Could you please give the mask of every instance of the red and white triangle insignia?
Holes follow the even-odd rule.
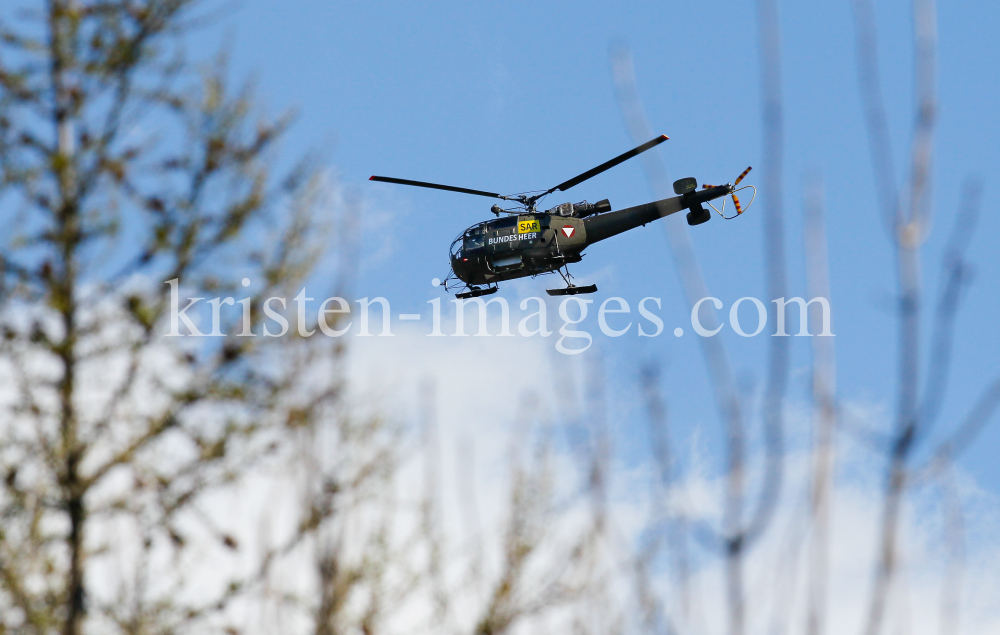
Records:
[[[573,236],[575,232],[575,228],[570,225],[566,225],[561,228],[566,237],[569,238]]]

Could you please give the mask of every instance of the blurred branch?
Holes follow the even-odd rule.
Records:
[[[825,623],[829,564],[830,534],[834,460],[834,435],[837,425],[835,349],[833,337],[812,337],[813,353],[812,384],[814,414],[813,467],[811,497],[812,534],[806,627],[806,635],[821,635]],[[824,193],[822,181],[818,175],[807,181],[804,189],[805,209],[805,240],[807,285],[809,298],[821,297],[830,300],[829,266],[824,218]],[[812,332],[820,331],[819,316],[813,314]]]
[[[758,0],[758,21],[762,85],[764,144],[764,191],[765,255],[768,297],[773,299],[786,297],[787,277],[785,255],[783,200],[783,167],[784,133],[781,56],[780,19],[776,0]],[[763,416],[765,447],[765,475],[759,502],[745,530],[750,541],[763,532],[775,510],[782,486],[784,443],[784,401],[787,388],[790,338],[772,336],[769,340],[768,372],[763,407]]]
[[[878,191],[885,211],[893,213],[891,225],[896,258],[899,290],[899,380],[897,414],[889,456],[880,533],[879,559],[865,631],[867,635],[877,635],[881,630],[888,596],[898,558],[897,545],[898,519],[909,474],[908,463],[921,428],[918,400],[921,289],[919,249],[926,235],[929,212],[930,169],[935,103],[934,82],[935,38],[935,19],[933,1],[914,0],[915,76],[917,91],[917,119],[911,156],[910,211],[904,215],[899,207],[891,168],[891,152],[881,99],[877,70],[876,31],[873,5],[863,0],[854,3],[860,78]]]
[[[942,470],[939,486],[945,517],[943,538],[948,550],[945,576],[942,582],[940,630],[941,635],[949,635],[960,632],[960,619],[962,580],[963,567],[965,558],[964,543],[964,525],[961,499],[954,465],[949,463],[946,469]]]
[[[709,372],[709,377],[727,441],[727,473],[730,489],[726,523],[733,522],[733,505],[740,501],[732,499],[733,494],[742,490],[744,451],[744,424],[742,410],[728,358],[719,338],[698,338]],[[640,101],[630,53],[621,46],[612,50],[611,62],[616,95],[628,130],[634,141],[651,138],[652,133]],[[709,295],[687,228],[679,223],[663,222],[688,307],[693,307],[698,300]],[[657,198],[667,198],[669,192],[666,166],[654,151],[642,154],[647,176]],[[721,534],[703,525],[699,532],[727,544],[726,550],[732,550],[734,542],[740,539],[738,528],[727,524]],[[710,330],[717,324],[713,313],[705,319]]]
[[[652,529],[658,530],[662,526],[671,567],[679,592],[680,621],[689,625],[692,619],[691,565],[687,548],[687,521],[683,515],[674,513],[675,498],[679,493],[674,457],[672,457],[667,408],[660,389],[660,367],[651,363],[642,368],[640,375],[640,385],[645,398],[652,453],[659,479],[654,490]],[[657,530],[657,540],[648,549],[649,553],[642,558],[647,561],[657,554],[660,534]],[[655,624],[666,620],[665,616],[653,614]],[[645,564],[640,574],[646,570]]]
[[[852,0],[856,32],[856,53],[860,86],[874,174],[874,186],[881,206],[884,225],[894,240],[900,223],[898,216],[900,212],[893,165],[891,143],[882,95],[881,81],[878,69],[878,43],[873,0]]]
[[[965,185],[956,220],[944,254],[942,265],[946,275],[942,285],[937,305],[928,370],[920,406],[922,434],[926,435],[939,416],[944,397],[947,391],[956,318],[964,289],[970,281],[971,273],[963,257],[975,230],[980,208],[981,184],[977,181],[969,181]]]
[[[783,463],[782,409],[787,380],[788,342],[783,338],[772,339],[763,414],[766,452],[765,476],[758,502],[750,512],[748,521],[744,521],[745,477],[745,427],[728,360],[718,338],[700,338],[720,414],[725,423],[727,444],[727,496],[723,530],[727,562],[731,631],[738,634],[744,631],[744,617],[741,555],[764,531],[775,509],[781,486]],[[780,201],[783,133],[780,81],[780,44],[776,4],[763,0],[758,4],[764,108],[765,147],[767,187],[774,197],[766,212],[765,251],[767,255],[768,291],[775,298],[785,296],[785,272],[782,209]],[[651,137],[651,133],[638,94],[631,57],[622,46],[612,50],[612,68],[619,105],[634,142]],[[686,227],[667,221],[664,225],[689,307],[708,294]],[[647,175],[658,197],[667,198],[667,170],[655,153],[648,153],[643,157]]]
[[[914,469],[915,477],[923,480],[932,475],[939,473],[966,448],[994,414],[1000,406],[1000,377],[996,377],[994,381],[983,390],[972,409],[962,422],[944,441],[939,444],[925,464]]]

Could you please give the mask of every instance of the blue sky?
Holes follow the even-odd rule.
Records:
[[[672,137],[657,149],[675,178],[694,175],[701,182],[731,182],[748,164],[757,168],[748,181],[760,185],[762,148],[756,6],[750,2],[655,3],[525,2],[304,2],[246,2],[195,43],[207,54],[221,32],[230,34],[234,71],[255,76],[268,112],[294,109],[300,114],[282,149],[290,155],[318,148],[344,187],[364,197],[362,269],[356,295],[389,297],[395,313],[424,310],[426,300],[442,295],[428,281],[445,273],[448,244],[464,227],[489,217],[489,199],[367,182],[372,173],[509,193],[547,188],[633,147],[614,97],[609,60],[612,45],[625,45],[632,52],[639,88],[653,131]],[[690,230],[712,294],[729,306],[742,296],[765,297],[762,208],[779,195],[785,206],[790,292],[804,296],[801,206],[803,175],[818,171],[824,180],[840,399],[891,414],[895,383],[894,268],[889,243],[878,214],[858,86],[850,1],[781,4],[782,69],[785,103],[785,167],[782,192],[765,192],[746,215],[729,223],[718,219]],[[996,74],[995,7],[961,0],[939,7],[938,118],[934,160],[934,231],[924,250],[925,306],[930,308],[938,287],[942,247],[954,218],[963,179],[982,178],[984,209],[968,254],[977,274],[958,321],[956,351],[941,431],[954,424],[999,369],[1000,337],[994,326],[1000,309],[1000,221],[989,211],[997,190],[991,177],[1000,169],[1000,75]],[[591,354],[599,355],[616,397],[611,408],[627,422],[639,416],[634,386],[640,364],[654,359],[663,365],[663,387],[678,429],[715,428],[711,393],[662,228],[654,224],[592,247],[573,273],[582,283],[598,282],[597,304],[610,296],[623,296],[633,307],[645,296],[662,297],[665,332],[657,339],[601,338]],[[894,0],[877,6],[883,91],[890,120],[897,184],[903,184],[914,116],[910,5]],[[545,202],[609,199],[616,209],[654,200],[640,163],[633,160]],[[767,337],[741,339],[728,330],[723,333],[737,377],[751,392],[764,378]],[[993,455],[1000,439],[995,423],[964,456],[962,466],[991,491],[1000,493]],[[790,400],[803,402],[808,381],[809,341],[794,339]],[[507,283],[500,292],[513,301],[556,285],[553,278]],[[684,338],[669,335],[675,326],[686,327]],[[679,214],[659,223],[684,223]]]

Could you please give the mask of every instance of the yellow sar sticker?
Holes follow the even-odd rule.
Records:
[[[527,220],[518,222],[518,233],[520,234],[532,232],[536,232],[540,231],[540,224],[538,220]]]

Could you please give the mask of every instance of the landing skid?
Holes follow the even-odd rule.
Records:
[[[569,274],[568,267],[563,266],[566,270],[565,274],[561,269],[557,271],[566,283],[568,287],[561,289],[554,289],[546,290],[546,293],[552,296],[574,295],[581,294],[587,294],[596,292],[597,288],[596,284],[587,286],[577,286],[572,283],[572,276]]]
[[[552,289],[546,290],[546,293],[552,296],[574,295],[594,293],[598,290],[596,284],[586,286],[578,286],[572,285],[566,288],[558,289]]]
[[[471,288],[471,291],[456,294],[456,298],[463,299],[472,298],[492,294],[498,292],[498,287],[494,286],[489,288]]]

